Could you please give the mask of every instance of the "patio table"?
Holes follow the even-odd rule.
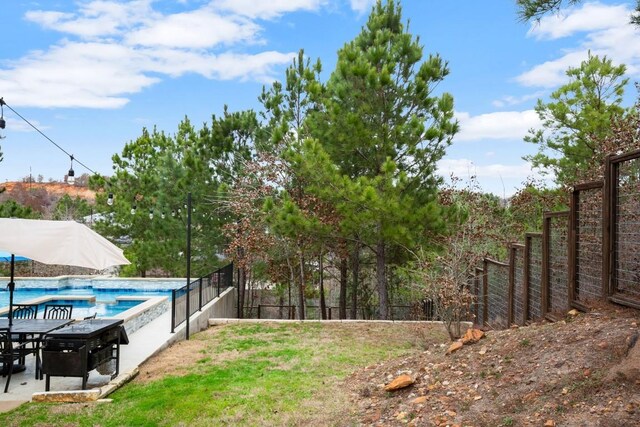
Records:
[[[14,319],[11,328],[11,333],[24,337],[29,335],[33,336],[36,347],[38,349],[43,338],[46,334],[70,324],[74,321],[70,319]],[[36,349],[36,379],[41,378],[40,370],[41,368],[40,352]],[[9,322],[7,318],[0,318],[0,328],[9,328]],[[13,373],[24,371],[25,365],[15,365],[13,369]]]

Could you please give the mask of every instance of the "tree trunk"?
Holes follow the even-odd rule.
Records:
[[[240,271],[240,294],[241,318],[245,317],[244,311],[246,298],[246,279],[247,277],[246,272],[246,268],[242,267]]]
[[[289,256],[287,256],[287,264],[289,269],[290,275],[290,279],[288,285],[288,305],[287,318],[292,320],[293,316],[291,315],[292,311],[291,308],[292,304],[291,295],[291,288],[293,284],[294,282],[295,284],[295,276],[293,268]]]
[[[388,319],[388,295],[386,269],[386,254],[384,241],[379,241],[376,246],[376,268],[377,286],[379,301],[379,317],[382,321]]]
[[[348,267],[347,262],[347,258],[343,257],[340,262],[340,284],[339,307],[339,319],[346,319],[346,299],[347,281]]]
[[[351,319],[357,319],[357,309],[358,295],[359,281],[360,259],[360,245],[356,243],[352,256],[352,277],[351,304]]]
[[[300,252],[299,260],[300,262],[300,275],[299,290],[298,301],[299,305],[298,310],[299,316],[299,320],[305,320],[305,300],[304,293],[305,287],[304,264],[304,256],[301,250]]]
[[[320,300],[321,320],[327,320],[326,302],[325,300],[324,281],[323,255],[321,252],[319,259],[319,274],[320,296]]]
[[[244,266],[238,269],[239,278],[238,289],[238,302],[239,308],[238,312],[239,314],[239,318],[244,318],[244,313],[245,291],[245,281],[246,277],[244,273]],[[243,256],[244,252],[242,248],[238,248],[238,260],[243,260]],[[240,265],[243,263],[237,263]]]

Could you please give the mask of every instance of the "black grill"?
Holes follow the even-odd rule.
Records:
[[[82,377],[82,389],[86,389],[89,372],[100,367],[111,360],[115,360],[115,371],[110,378],[115,378],[119,371],[120,344],[128,344],[128,338],[121,320],[97,319],[91,319],[78,322],[50,333],[46,337],[43,345],[42,356],[42,373],[46,375],[46,392],[50,389],[50,376],[77,377]]]

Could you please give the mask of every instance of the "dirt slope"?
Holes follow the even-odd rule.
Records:
[[[45,190],[48,194],[60,197],[67,193],[71,198],[79,197],[91,202],[95,200],[95,192],[86,187],[78,186],[73,186],[66,183],[58,182],[45,182],[39,183],[35,182],[31,183],[15,182],[6,182],[0,185],[6,188],[6,194],[9,198],[17,192],[30,191]]]
[[[445,355],[446,348],[439,344],[432,344],[421,354],[368,368],[354,374],[348,382],[352,390],[353,405],[363,425],[472,426],[640,426],[640,344],[636,344],[639,334],[640,312],[611,306],[605,306],[588,313],[581,313],[556,323],[544,323],[502,331],[490,331],[480,342],[464,347],[450,355]],[[416,380],[412,386],[395,392],[385,392],[383,386],[404,372]]]

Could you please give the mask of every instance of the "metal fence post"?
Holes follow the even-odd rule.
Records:
[[[221,279],[221,272],[222,271],[218,270],[217,275],[217,297],[221,296],[220,295]]]
[[[174,288],[172,291],[171,316],[171,333],[174,333],[175,329],[176,319],[176,291]]]

